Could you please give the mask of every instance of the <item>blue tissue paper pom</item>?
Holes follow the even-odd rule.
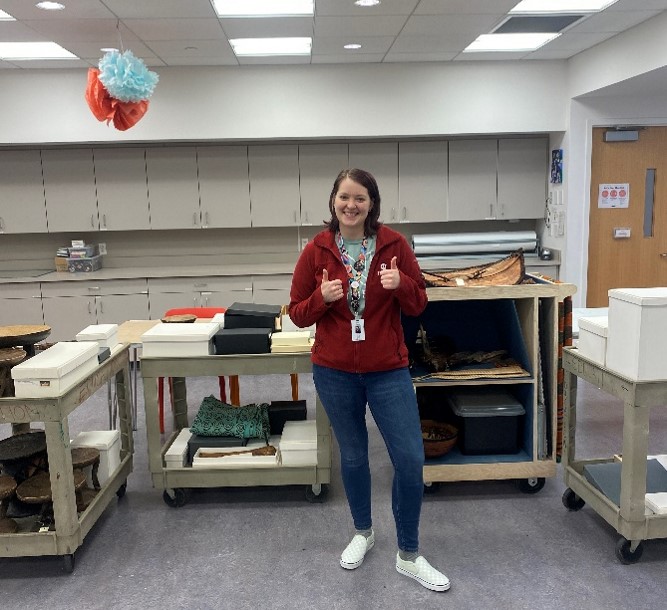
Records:
[[[123,102],[138,102],[150,98],[159,79],[157,73],[148,70],[142,59],[134,56],[133,52],[128,50],[121,53],[115,50],[106,53],[99,61],[99,79],[112,97]]]

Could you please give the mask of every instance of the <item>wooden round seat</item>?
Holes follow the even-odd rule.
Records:
[[[0,397],[14,397],[14,384],[11,375],[11,368],[25,359],[27,355],[26,351],[17,347],[5,347],[0,349]]]
[[[19,500],[28,504],[43,504],[52,502],[52,496],[50,480],[50,474],[47,472],[41,472],[22,482],[16,489],[16,494]],[[78,469],[73,471],[75,490],[79,490],[85,485],[86,481],[85,473]]]
[[[99,490],[101,486],[98,478],[98,474],[100,463],[100,452],[97,448],[91,447],[76,447],[71,449],[71,453],[72,465],[74,469],[82,469],[88,466],[92,466],[92,480],[94,489]]]
[[[6,516],[9,500],[15,493],[17,486],[16,480],[12,477],[8,475],[0,475],[0,534],[9,533],[14,533],[19,529],[16,521]]]
[[[169,315],[161,318],[161,322],[166,323],[193,323],[197,318],[197,316],[193,314],[175,314],[173,315]]]

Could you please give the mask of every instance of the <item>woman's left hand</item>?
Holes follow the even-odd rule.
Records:
[[[397,257],[395,256],[391,259],[390,268],[388,269],[382,269],[380,272],[380,280],[383,287],[388,290],[394,290],[398,288],[400,284],[400,273],[397,267]]]

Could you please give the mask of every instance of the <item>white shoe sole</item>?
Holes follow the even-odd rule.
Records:
[[[441,585],[429,582],[421,578],[417,575],[411,572],[404,569],[398,565],[396,565],[396,569],[399,573],[409,577],[415,580],[427,589],[438,592],[448,591],[452,583],[448,582],[446,585]]]
[[[351,563],[344,562],[341,557],[340,564],[341,567],[348,570],[352,570],[358,568],[363,562],[366,554],[373,548],[374,544],[374,540],[372,540],[367,546],[366,552],[364,554],[357,562]]]

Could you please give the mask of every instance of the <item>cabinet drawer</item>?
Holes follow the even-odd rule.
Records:
[[[96,281],[88,280],[42,283],[42,295],[45,297],[62,296],[85,296],[108,295],[137,294],[147,293],[147,283],[145,279],[141,278],[135,279],[127,279]]]
[[[26,283],[4,284],[2,286],[2,298],[30,298],[41,298],[40,283],[33,282]]]
[[[148,283],[150,292],[178,293],[189,292],[211,292],[242,291],[252,292],[252,278],[243,276],[240,277],[206,276],[201,277],[173,278],[149,278]]]

